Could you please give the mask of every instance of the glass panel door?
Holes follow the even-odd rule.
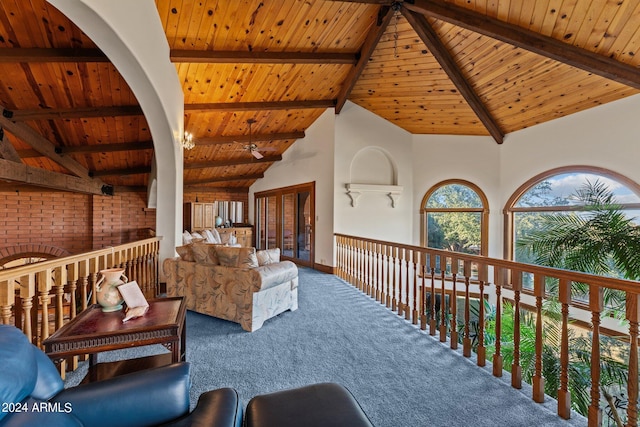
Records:
[[[310,261],[311,243],[311,234],[312,230],[311,223],[311,198],[310,192],[305,191],[297,193],[297,205],[298,209],[297,216],[297,235],[296,239],[297,243],[297,248],[296,258],[305,261]]]
[[[283,215],[282,220],[282,255],[287,257],[296,258],[294,240],[296,234],[295,197],[295,193],[287,193],[282,196]]]
[[[314,182],[295,186],[265,191],[255,195],[256,249],[280,248],[282,258],[291,260],[302,265],[313,266],[314,260],[313,250],[314,246],[313,232],[315,215],[314,210]]]
[[[265,248],[269,249],[278,247],[277,236],[277,200],[276,196],[266,197],[266,232],[267,238]]]

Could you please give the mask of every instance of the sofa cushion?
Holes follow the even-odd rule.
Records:
[[[274,249],[261,250],[257,250],[256,255],[259,266],[261,266],[275,263],[280,262],[280,248],[272,248]]]
[[[234,247],[216,246],[215,250],[217,254],[220,265],[228,267],[250,268],[254,268],[258,267],[258,261],[256,255],[256,251],[254,247]]]
[[[185,230],[182,235],[182,239],[183,245],[184,245],[188,244],[192,242],[192,238],[191,234],[187,231]]]
[[[189,244],[178,247],[176,247],[176,251],[180,257],[183,261],[192,262],[196,261],[195,260],[192,249],[192,244]]]
[[[203,264],[220,265],[215,247],[215,245],[206,243],[193,243],[192,246],[193,257],[197,263]]]
[[[11,325],[0,325],[0,359],[2,362],[0,365],[0,403],[18,403],[30,395],[36,383],[37,377],[37,371],[34,367],[36,363],[33,345],[29,341],[23,332]],[[0,420],[7,415],[7,411],[0,411]]]
[[[217,230],[214,229],[210,230],[207,229],[202,232],[205,234],[207,244],[208,243],[217,244],[222,244],[221,239],[219,234]]]

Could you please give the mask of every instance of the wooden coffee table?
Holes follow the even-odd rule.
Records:
[[[146,345],[162,344],[172,352],[170,361],[166,355],[142,359],[145,363],[136,363],[137,358],[129,361],[137,367],[125,370],[130,371],[158,365],[159,361],[173,363],[185,360],[186,350],[186,342],[185,305],[182,297],[149,300],[149,308],[144,316],[122,323],[124,311],[103,313],[100,306],[95,303],[57,331],[43,342],[46,354],[52,359],[57,360],[76,355],[89,354],[89,371],[88,378],[92,381],[102,379],[109,374],[101,373],[96,354],[101,352]]]

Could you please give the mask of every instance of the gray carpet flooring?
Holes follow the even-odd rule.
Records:
[[[549,397],[543,405],[532,402],[530,388],[525,385],[522,390],[513,389],[507,372],[501,379],[491,375],[491,365],[479,369],[473,359],[468,359],[409,323],[337,277],[306,269],[300,269],[299,310],[287,312],[267,321],[261,329],[253,333],[244,332],[237,324],[190,312],[187,316],[187,360],[192,363],[192,403],[204,391],[221,387],[234,387],[245,403],[254,395],[321,382],[339,382],[351,391],[374,424],[379,427],[413,426],[584,426],[587,420],[575,414],[570,421],[561,420],[555,413],[557,403]],[[100,354],[100,362],[141,356],[161,351],[154,346]],[[86,373],[86,365],[68,376],[67,386],[75,385]]]

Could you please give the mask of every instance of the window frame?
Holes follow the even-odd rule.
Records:
[[[504,230],[503,259],[513,261],[515,253],[515,228],[514,224],[515,220],[515,213],[522,212],[564,212],[581,210],[581,206],[516,207],[515,205],[526,192],[536,185],[554,176],[570,173],[588,173],[605,177],[616,181],[623,185],[640,197],[640,185],[629,178],[621,174],[608,169],[594,166],[584,165],[576,165],[572,166],[564,166],[548,170],[537,175],[531,178],[518,187],[507,201],[503,210],[504,220]],[[628,203],[620,205],[627,209],[640,209],[640,203]]]
[[[428,213],[480,213],[480,256],[487,256],[488,252],[488,244],[489,206],[487,197],[481,189],[476,185],[469,181],[461,179],[447,179],[439,182],[432,186],[425,194],[421,202],[420,215],[420,245],[427,248],[428,230]],[[461,185],[473,190],[481,201],[482,207],[474,208],[428,208],[427,204],[431,196],[439,189],[448,185]]]

